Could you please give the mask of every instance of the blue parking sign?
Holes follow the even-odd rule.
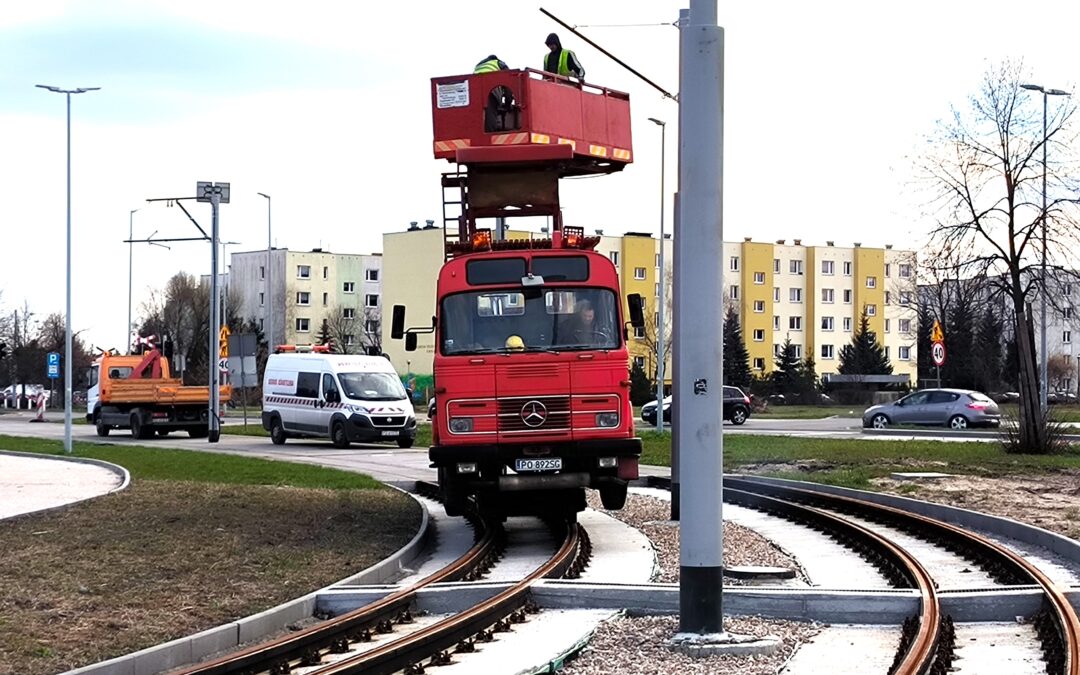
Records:
[[[60,354],[56,352],[51,352],[47,354],[47,377],[50,379],[58,379],[60,375]]]
[[[57,352],[51,352],[47,354],[47,365],[52,366],[59,366],[60,360],[60,354]]]

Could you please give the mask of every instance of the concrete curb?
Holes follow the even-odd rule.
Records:
[[[358,573],[322,589],[248,617],[136,652],[68,671],[61,675],[150,675],[195,662],[216,653],[232,649],[243,643],[260,640],[294,623],[312,617],[319,596],[342,584],[377,584],[385,582],[417,558],[434,532],[434,523],[424,502],[407,492],[393,487],[414,499],[421,507],[422,519],[418,532],[408,543],[387,558]]]
[[[74,505],[124,490],[130,486],[131,478],[127,469],[119,465],[101,460],[63,455],[52,455],[0,449],[0,455],[6,455],[25,458],[42,459],[67,462],[87,464],[104,468],[117,475],[120,479],[119,485],[105,492],[55,506],[40,509],[19,514],[5,518],[0,518],[0,520],[10,520],[32,515],[39,515],[68,508]]]

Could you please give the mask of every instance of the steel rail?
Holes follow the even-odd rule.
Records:
[[[438,663],[446,663],[449,658],[443,651],[455,645],[464,646],[466,651],[471,647],[470,638],[483,634],[486,628],[503,620],[526,607],[529,600],[529,590],[539,579],[563,576],[573,570],[579,556],[588,546],[587,534],[578,524],[568,519],[565,523],[565,537],[558,551],[545,563],[523,579],[505,590],[467,610],[453,615],[408,635],[311,672],[310,675],[340,675],[358,673],[373,675],[394,673],[407,668],[416,668],[426,658],[431,657]]]
[[[871,557],[871,562],[878,566],[893,585],[899,586],[905,581],[920,594],[920,614],[915,626],[905,625],[900,648],[890,673],[897,675],[921,675],[932,672],[942,632],[942,616],[939,599],[933,578],[921,563],[906,550],[866,527],[817,508],[754,492],[725,487],[723,499],[743,504],[752,508],[779,513],[794,520],[800,520],[829,531],[842,538],[841,542]]]
[[[219,675],[265,671],[271,671],[277,664],[295,660],[311,660],[322,650],[342,651],[350,640],[364,639],[370,636],[370,628],[388,627],[412,606],[419,590],[436,583],[470,579],[475,572],[493,559],[499,548],[502,528],[491,521],[477,518],[474,522],[478,530],[477,540],[471,548],[448,565],[407,587],[394,591],[378,601],[283,637],[261,643],[216,659],[177,671],[175,675]],[[417,485],[422,493],[426,486]]]
[[[744,479],[725,478],[725,484],[737,485],[746,490],[776,492],[799,495],[803,498],[886,515],[891,520],[915,529],[928,530],[962,544],[969,550],[976,550],[1003,563],[1008,569],[987,570],[999,575],[1006,574],[1017,575],[1019,583],[1031,583],[1041,588],[1051,609],[1057,637],[1061,644],[1044,650],[1047,654],[1047,672],[1065,675],[1080,675],[1080,619],[1067,597],[1065,591],[1038,567],[1007,547],[981,535],[950,523],[893,507],[850,497],[817,492],[800,488],[775,486]],[[1040,639],[1047,640],[1040,630]]]

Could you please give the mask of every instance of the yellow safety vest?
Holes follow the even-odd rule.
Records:
[[[573,52],[564,48],[560,52],[556,74],[563,76],[569,76],[572,74],[568,66],[568,58]],[[545,55],[545,65],[549,67],[544,69],[550,72],[550,65],[547,60],[550,58],[550,51],[549,54]]]
[[[479,74],[484,73],[495,72],[500,70],[498,59],[491,59],[478,64],[474,70],[474,74]]]

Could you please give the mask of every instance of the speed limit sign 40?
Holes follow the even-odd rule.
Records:
[[[940,367],[945,363],[946,357],[946,352],[944,343],[940,342],[933,342],[931,353],[934,364]]]

